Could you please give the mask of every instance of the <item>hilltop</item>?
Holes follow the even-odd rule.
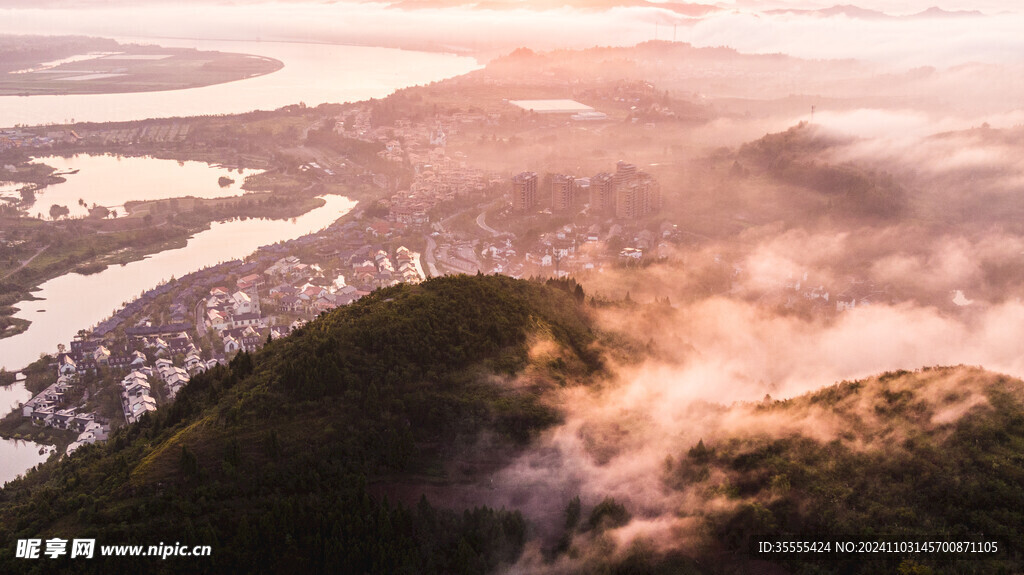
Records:
[[[558,572],[748,572],[755,567],[770,572],[870,572],[904,570],[955,572],[964,568],[964,556],[927,554],[796,556],[756,554],[757,541],[996,541],[1000,553],[974,556],[978,568],[1019,570],[1024,510],[1024,381],[975,368],[957,367],[890,373],[855,382],[842,382],[794,399],[705,408],[720,424],[687,451],[666,454],[660,483],[675,505],[659,509],[622,502],[569,500],[560,539],[546,542],[526,510],[486,507],[467,499],[432,500],[422,495],[475,483],[542,443],[540,435],[564,422],[566,387],[612,385],[611,362],[604,358],[614,336],[594,328],[593,308],[573,281],[538,282],[480,275],[444,277],[375,291],[354,304],[325,313],[295,333],[193,379],[174,403],[117,432],[107,443],[81,447],[72,457],[47,463],[0,491],[0,572],[59,567],[77,572],[109,572],[118,559],[20,561],[12,557],[16,540],[27,538],[96,538],[99,545],[206,544],[215,549],[211,559],[170,559],[146,564],[159,572],[287,572],[478,573],[501,571],[525,558]],[[680,520],[697,527],[656,545],[627,536],[634,519],[645,522]],[[592,446],[628,432],[621,428]]]
[[[576,294],[538,283],[493,276],[439,278],[416,286],[402,285],[377,291],[352,305],[321,316],[290,337],[268,343],[258,354],[237,356],[229,365],[195,378],[172,406],[63,461],[49,464],[0,492],[0,572],[24,569],[12,556],[16,539],[41,536],[92,537],[107,543],[150,545],[161,541],[204,542],[216,548],[210,572],[301,571],[330,572],[481,572],[515,560],[525,540],[525,521],[517,511],[479,508],[465,514],[436,510],[425,500],[413,508],[391,505],[385,496],[371,498],[367,488],[401,477],[419,476],[425,481],[445,481],[443,462],[457,459],[461,449],[487,430],[495,449],[515,451],[538,431],[559,421],[559,411],[540,400],[544,390],[566,375],[583,379],[601,368],[591,348],[594,336]],[[530,368],[530,348],[542,341],[561,349],[551,367]],[[88,572],[109,570],[110,564],[95,560],[70,562],[65,566]],[[170,561],[159,566],[167,572],[195,572],[196,564]]]
[[[910,572],[1019,571],[1024,510],[1024,381],[967,366],[891,372],[856,382],[843,382],[797,398],[744,407],[743,425],[705,443],[699,442],[666,469],[666,484],[704,502],[727,500],[712,511],[699,511],[709,536],[705,554],[729,558],[725,561],[772,560],[794,573],[842,572],[847,573]],[[998,543],[1000,553],[924,554],[904,553],[872,554],[827,553],[814,556],[756,553],[757,541],[950,542]]]

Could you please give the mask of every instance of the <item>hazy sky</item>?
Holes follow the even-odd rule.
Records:
[[[651,39],[687,41],[699,46],[729,46],[748,53],[785,53],[806,58],[857,58],[903,66],[933,65],[940,67],[975,61],[1018,62],[1024,50],[1024,15],[1004,12],[1013,6],[990,0],[970,3],[956,0],[941,3],[944,9],[984,9],[987,17],[869,20],[840,17],[756,14],[754,8],[786,7],[815,8],[831,2],[790,2],[771,0],[735,0],[734,9],[721,10],[698,20],[656,7],[619,7],[601,11],[560,8],[539,12],[525,9],[485,10],[462,7],[398,10],[379,3],[330,3],[299,1],[228,4],[195,0],[184,3],[127,3],[116,0],[86,7],[57,9],[16,7],[0,8],[0,32],[50,34],[75,33],[115,37],[275,40],[352,43],[385,43],[412,46],[428,43],[456,48],[507,51],[520,45],[538,49],[590,47],[596,45],[630,45]],[[907,14],[927,8],[934,0],[866,0],[860,6]],[[58,0],[38,0],[46,7]]]
[[[979,10],[985,12],[998,12],[1015,10],[1019,7],[1017,3],[998,0],[862,0],[809,1],[764,0],[734,0],[736,1],[707,2],[725,7],[761,9],[767,9],[783,7],[797,9],[809,9],[822,8],[838,5],[853,5],[863,8],[881,11],[893,14],[901,14],[916,13],[934,6],[947,10]]]
[[[1001,0],[815,0],[700,0],[688,3],[732,8],[757,10],[781,8],[814,9],[847,4],[894,14],[905,14],[918,12],[934,6],[949,10],[979,10],[989,12],[1014,11],[1019,8],[1019,4]],[[91,7],[116,6],[137,6],[141,4],[158,4],[159,0],[5,0],[4,5],[11,7],[55,7],[60,8],[84,6]],[[179,0],[178,5],[252,5],[266,3],[261,0]],[[566,0],[566,4],[602,6],[635,4],[633,0]],[[509,4],[546,9],[559,6],[559,0],[530,0],[526,1],[506,0]],[[484,2],[482,0],[438,0],[439,3],[451,4]],[[301,3],[302,0],[282,0],[286,3]],[[320,4],[337,3],[332,1],[325,1]],[[487,4],[493,4],[494,0],[487,0]],[[660,0],[650,0],[656,3]]]

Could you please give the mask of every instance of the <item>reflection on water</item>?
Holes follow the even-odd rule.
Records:
[[[186,47],[244,53],[276,58],[286,65],[275,73],[239,81],[193,89],[123,94],[0,97],[0,126],[29,125],[87,121],[100,122],[137,120],[149,118],[239,113],[258,109],[270,110],[302,102],[311,106],[327,102],[339,103],[384,97],[400,88],[427,83],[462,74],[480,67],[475,59],[447,54],[407,51],[385,48],[314,44],[205,41],[161,39],[146,41],[169,47]]]
[[[20,381],[16,383],[8,386],[0,386],[0,417],[8,412],[13,408],[26,401],[32,396],[23,386]]]
[[[247,219],[212,224],[211,229],[195,235],[184,248],[165,251],[135,262],[110,267],[99,273],[87,276],[71,273],[46,282],[33,295],[41,300],[19,302],[16,306],[21,309],[15,316],[33,321],[28,330],[16,336],[0,340],[0,366],[10,370],[19,369],[38,358],[40,353],[54,352],[58,343],[68,344],[79,329],[90,327],[109,316],[122,305],[163,281],[182,276],[207,266],[248,255],[261,246],[299,237],[326,227],[353,208],[356,202],[341,196],[324,196],[326,205],[291,220]]]
[[[30,442],[19,440],[10,440],[0,439],[0,485],[7,481],[11,480],[29,468],[45,460],[47,455],[39,455],[39,449],[43,446]],[[6,415],[9,411],[29,399],[31,395],[20,383],[4,387],[0,386],[0,416]],[[52,449],[46,445],[47,450]]]
[[[22,474],[32,467],[46,460],[54,448],[48,445],[43,446],[30,441],[0,439],[0,486]],[[39,453],[40,449],[44,450],[43,454]]]
[[[123,206],[126,201],[139,201],[188,196],[210,198],[241,195],[245,177],[259,172],[255,170],[238,171],[194,161],[183,162],[143,157],[125,157],[109,155],[80,155],[67,158],[58,156],[39,158],[38,162],[54,167],[67,181],[63,183],[50,185],[36,193],[36,203],[28,208],[29,214],[39,213],[48,218],[49,205],[59,205],[69,207],[71,217],[88,216],[88,208],[94,204],[111,208]],[[233,179],[234,183],[221,187],[217,181],[222,176]],[[125,210],[118,209],[122,216]]]
[[[27,184],[16,182],[0,182],[0,198],[11,198],[20,199],[20,189]],[[2,177],[2,173],[0,173],[0,177]]]

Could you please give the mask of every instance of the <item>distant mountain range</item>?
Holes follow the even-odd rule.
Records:
[[[824,17],[843,16],[854,19],[871,20],[903,20],[974,17],[985,16],[982,12],[975,10],[962,10],[950,11],[937,7],[932,7],[917,13],[906,15],[893,15],[880,11],[863,8],[855,5],[837,5],[822,9],[778,9],[765,11],[766,14],[778,15],[783,14],[790,14],[816,16]]]
[[[697,3],[673,1],[660,2],[649,0],[558,0],[554,1],[480,0],[371,0],[398,8],[411,10],[432,9],[454,7],[470,7],[489,10],[505,10],[530,8],[537,10],[567,7],[589,11],[602,11],[614,8],[658,8],[691,18],[699,18],[718,12],[736,10],[736,5],[716,3]],[[946,10],[940,7],[932,7],[917,13],[905,15],[894,15],[881,11],[853,5],[838,5],[821,9],[802,9],[788,8],[761,10],[755,2],[748,2],[742,6],[742,11],[773,15],[788,14],[828,17],[837,16],[866,20],[896,20],[977,17],[985,14],[977,10]],[[8,0],[4,6],[10,8],[100,8],[118,4],[131,5],[146,4],[147,0],[137,2],[126,0]],[[256,0],[238,0],[224,4],[257,4]],[[205,4],[205,0],[181,0],[182,4]],[[306,2],[309,0],[276,0],[284,4]],[[324,3],[342,3],[350,0],[328,0]],[[153,4],[163,3],[158,0],[151,0]]]

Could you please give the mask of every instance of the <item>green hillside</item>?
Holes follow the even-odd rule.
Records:
[[[404,506],[370,494],[372,488],[398,478],[445,482],[443,461],[458,457],[459,449],[485,430],[493,432],[496,446],[516,450],[538,431],[559,421],[559,411],[540,401],[540,393],[568,377],[586,377],[600,368],[580,299],[564,282],[547,285],[505,277],[443,277],[417,285],[382,289],[348,307],[325,314],[290,337],[270,343],[257,354],[237,356],[230,365],[195,378],[170,408],[116,434],[108,443],[85,447],[61,464],[51,464],[0,491],[0,572],[108,572],[129,567],[157,572],[202,572],[481,573],[516,560],[526,539],[525,519],[516,511],[479,508],[457,513],[433,508],[426,500]],[[97,539],[97,544],[154,545],[163,542],[213,546],[210,559],[13,559],[16,539],[53,537]],[[530,346],[540,338],[557,343],[558,355],[545,366],[528,365]],[[503,385],[502,374],[522,374],[529,384]]]
[[[704,518],[709,543],[703,553],[743,565],[745,560],[770,560],[795,573],[1019,573],[1024,565],[1024,382],[977,368],[958,367],[889,373],[862,381],[841,383],[795,399],[760,404],[751,410],[751,421],[761,422],[760,431],[737,434],[696,445],[668,470],[668,484],[678,490],[690,490],[706,501],[730,501],[727,510],[707,512]],[[997,544],[999,553],[835,553],[811,554],[757,554],[757,542],[960,542]]]
[[[497,276],[459,276],[380,290],[347,307],[323,315],[291,336],[194,379],[174,404],[61,462],[50,462],[0,491],[0,573],[477,573],[500,572],[526,555],[560,573],[1017,573],[1024,568],[1024,382],[975,368],[939,368],[886,374],[859,382],[845,382],[790,400],[707,408],[730,423],[683,453],[666,453],[662,482],[666,494],[677,493],[681,506],[659,510],[608,499],[589,502],[565,493],[565,515],[552,538],[518,510],[477,507],[469,500],[431,501],[419,494],[480,484],[563,418],[549,391],[568,384],[607,384],[600,354],[626,340],[595,331],[575,282],[529,282]],[[210,558],[16,559],[19,538],[95,538],[98,545],[211,545]],[[760,541],[941,542],[996,542],[997,554],[869,554],[785,555],[757,553]],[[679,533],[676,541],[627,541],[615,552],[614,530],[638,521],[674,516],[697,528]]]

